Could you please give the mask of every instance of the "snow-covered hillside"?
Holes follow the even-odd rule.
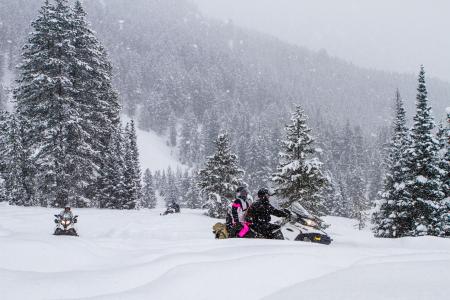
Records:
[[[46,299],[196,299],[284,299],[447,299],[450,292],[450,240],[430,237],[391,240],[373,238],[369,231],[360,232],[354,229],[350,220],[339,218],[327,218],[332,225],[329,231],[335,240],[330,246],[318,245],[300,242],[257,240],[214,240],[210,228],[216,220],[203,216],[200,211],[184,210],[179,215],[159,216],[160,210],[121,211],[115,210],[76,209],[75,213],[79,215],[79,238],[53,236],[53,214],[59,212],[54,209],[13,207],[1,203],[0,208],[0,295],[1,300]]]
[[[140,161],[141,167],[143,171],[148,168],[153,172],[159,170],[166,170],[170,166],[174,171],[178,168],[186,168],[178,160],[176,154],[176,148],[168,146],[164,137],[158,136],[155,132],[151,131],[145,131],[137,128],[137,141],[140,157]],[[122,120],[126,121],[129,119],[122,115]]]

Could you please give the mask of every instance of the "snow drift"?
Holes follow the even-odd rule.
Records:
[[[217,220],[203,216],[201,211],[183,210],[181,214],[160,216],[160,210],[123,211],[90,209],[74,209],[79,216],[78,231],[81,237],[52,236],[54,209],[13,207],[0,203],[0,293],[2,300],[27,299],[177,299],[230,299],[229,287],[237,281],[243,284],[234,287],[236,295],[243,299],[335,299],[446,299],[450,291],[450,239],[427,237],[390,240],[373,238],[369,231],[356,231],[353,220],[331,217],[326,220],[332,225],[329,231],[335,241],[329,246],[299,242],[256,240],[214,240],[210,228]]]

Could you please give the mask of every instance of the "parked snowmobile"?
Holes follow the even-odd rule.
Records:
[[[57,218],[53,221],[57,224],[54,234],[55,235],[61,235],[78,236],[76,229],[75,230],[74,224],[78,222],[77,221],[78,216],[73,216],[69,214],[64,213],[60,215],[53,215]]]
[[[327,226],[323,222],[323,221],[307,212],[300,204],[296,203],[289,208],[290,217],[284,218],[277,224],[281,227],[273,232],[274,239],[281,239],[295,241],[301,241],[325,244],[329,245],[332,240],[324,230]],[[250,225],[250,227],[256,238],[264,238],[257,232],[253,230]]]

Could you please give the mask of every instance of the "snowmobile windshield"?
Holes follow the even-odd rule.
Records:
[[[293,203],[291,206],[291,211],[303,217],[312,217],[309,212],[305,209],[298,203]]]
[[[68,220],[72,219],[72,214],[68,213],[64,213],[62,217],[64,219],[70,219]]]

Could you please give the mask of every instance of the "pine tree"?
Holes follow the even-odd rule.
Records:
[[[151,171],[147,168],[144,173],[143,181],[142,194],[142,201],[143,205],[141,205],[145,208],[150,208],[152,209],[156,207],[157,201],[154,189],[153,179]]]
[[[97,169],[103,158],[102,154],[108,146],[111,133],[115,131],[120,124],[119,116],[120,108],[117,92],[113,89],[111,81],[112,75],[112,68],[107,56],[106,52],[90,28],[90,24],[86,20],[86,14],[80,1],[76,1],[73,10],[72,26],[74,54],[77,62],[72,65],[74,97],[79,102],[79,113],[81,117],[79,120],[84,131],[82,135],[78,135],[79,139],[83,139],[80,144],[86,145],[81,148],[85,163],[77,165],[85,165],[84,170],[81,170],[80,177],[90,179],[76,193],[82,195],[84,189],[88,198],[95,198],[98,189],[95,185],[95,173],[93,170]]]
[[[281,143],[280,162],[272,179],[275,183],[278,195],[285,199],[281,206],[286,207],[297,201],[308,210],[315,214],[322,214],[325,210],[322,199],[316,197],[323,187],[328,183],[321,169],[322,164],[316,156],[316,150],[313,146],[314,140],[310,135],[310,130],[306,124],[307,118],[302,108],[297,106],[291,118],[291,123],[285,127],[286,135],[285,139]]]
[[[230,151],[230,140],[227,133],[221,133],[215,141],[216,150],[213,156],[208,157],[204,168],[199,171],[198,176],[198,186],[208,199],[208,215],[212,217],[221,218],[225,217],[226,213],[227,202],[222,197],[226,192],[235,191],[239,185],[243,185],[243,179],[244,171],[238,167],[238,157]]]
[[[412,227],[411,216],[412,205],[411,196],[406,188],[406,183],[409,177],[407,165],[407,150],[410,146],[409,134],[406,125],[406,119],[404,105],[402,100],[398,91],[395,98],[395,117],[393,123],[392,136],[388,151],[385,160],[385,164],[388,168],[384,178],[384,185],[381,194],[381,200],[378,202],[376,210],[372,217],[372,221],[374,224],[373,230],[376,237],[388,237],[393,238],[408,235]]]
[[[444,195],[442,200],[440,201],[439,208],[436,214],[436,218],[435,227],[436,235],[443,236],[450,236],[450,108],[447,108],[447,117],[446,126],[440,126],[440,130],[438,132],[438,136],[440,143],[440,167],[443,172],[442,173],[443,182],[442,183],[442,190]]]
[[[202,131],[203,135],[204,155],[209,156],[213,155],[214,151],[215,151],[214,146],[214,145],[210,142],[215,140],[219,134],[220,130],[220,125],[218,122],[217,117],[218,119],[216,111],[212,111],[208,113],[207,112],[205,121],[203,125],[203,129]]]
[[[181,162],[186,165],[191,166],[197,162],[197,157],[196,152],[198,152],[197,145],[199,144],[197,128],[197,124],[193,113],[188,113],[186,118],[182,125],[181,130],[179,142],[179,154]]]
[[[179,202],[177,182],[175,174],[172,171],[170,167],[169,167],[167,171],[167,181],[166,188],[164,192],[164,197],[167,205],[169,205],[172,203],[177,203]]]
[[[431,108],[428,102],[427,91],[425,80],[425,72],[422,65],[419,75],[416,102],[416,114],[414,117],[414,123],[411,134],[412,138],[412,144],[409,150],[409,167],[411,171],[411,175],[410,179],[407,183],[407,188],[412,198],[414,207],[413,216],[414,225],[411,229],[411,234],[415,236],[427,234],[438,235],[435,222],[437,218],[436,211],[440,200],[443,199],[442,184],[442,171],[439,167],[439,160],[438,156],[439,146],[438,142],[432,132],[435,126],[431,112]]]
[[[7,112],[0,109],[0,178],[4,178],[5,174],[6,162],[7,157],[6,156],[8,137],[10,116]]]
[[[127,194],[126,193],[124,175],[125,167],[124,154],[124,143],[122,133],[120,129],[112,133],[109,144],[104,153],[104,158],[102,159],[97,180],[98,192],[96,196],[96,204],[101,208],[123,209],[125,201],[129,201],[126,198]]]
[[[178,193],[179,205],[182,207],[187,207],[188,198],[187,197],[187,192],[189,191],[191,183],[191,177],[188,171],[189,170],[185,170],[180,176],[178,179]]]
[[[351,146],[351,151],[352,163],[347,174],[347,194],[350,199],[352,205],[351,208],[351,217],[358,219],[358,227],[360,230],[365,227],[365,222],[367,219],[367,211],[370,207],[370,203],[366,197],[366,182],[364,170],[365,165],[364,156],[364,144],[361,129],[358,125],[353,131],[354,140]]]
[[[177,146],[177,135],[178,137],[176,122],[176,118],[173,116],[170,117],[169,128],[169,144],[172,148],[173,147]]]
[[[8,123],[9,116],[7,112],[2,110],[0,106],[0,202],[6,201],[5,178],[7,174],[6,171],[6,166],[7,158],[6,154],[7,148],[7,136],[9,128]],[[1,89],[0,91],[0,98],[1,96]],[[0,65],[1,68],[1,62]]]
[[[25,129],[25,136],[23,140],[37,149],[36,155],[39,166],[39,190],[42,197],[46,197],[51,205],[62,206],[68,204],[73,185],[71,181],[71,162],[77,159],[69,154],[68,138],[72,131],[71,125],[76,126],[79,115],[78,105],[73,97],[73,90],[70,66],[75,62],[73,47],[71,43],[73,37],[71,32],[70,11],[65,0],[57,0],[55,7],[46,1],[37,20],[31,24],[34,30],[30,37],[28,43],[24,48],[23,56],[24,60],[20,68],[20,77],[18,81],[18,87],[14,93],[18,116],[30,123]]]
[[[36,193],[42,205],[61,206],[68,205],[80,207],[97,205],[93,201],[99,189],[95,186],[97,173],[105,151],[110,142],[111,133],[115,131],[119,121],[119,107],[117,95],[111,86],[112,71],[103,49],[94,36],[85,20],[85,13],[78,0],[73,11],[68,5],[67,0],[56,0],[54,5],[47,1],[43,4],[38,19],[32,23],[33,31],[23,49],[23,62],[19,69],[18,85],[14,92],[17,116],[21,121],[23,147],[31,150],[37,180]]]
[[[367,219],[367,211],[369,208],[369,203],[365,196],[365,185],[363,172],[361,166],[356,166],[350,173],[348,176],[348,189],[347,187],[348,194],[351,200],[351,217],[358,220],[358,229],[360,230],[365,227],[365,223]]]
[[[123,207],[125,209],[132,209],[136,208],[140,205],[141,197],[141,174],[139,162],[139,155],[137,145],[137,139],[134,122],[132,121],[126,125],[125,130],[124,144],[125,149],[124,164],[125,164],[124,173],[124,185],[126,197],[125,196]]]
[[[246,181],[249,185],[249,187],[256,191],[263,187],[267,187],[269,183],[272,171],[270,168],[270,164],[269,160],[270,154],[268,150],[266,141],[262,135],[258,135],[250,140],[247,150],[247,166]]]
[[[4,138],[4,147],[2,147],[0,156],[3,156],[4,170],[4,194],[5,198],[10,204],[22,206],[30,206],[36,204],[35,191],[35,175],[34,164],[32,163],[30,149],[25,147],[22,138],[24,136],[23,132],[24,124],[18,120],[15,115],[9,116],[4,115],[6,124],[6,132]]]
[[[166,188],[167,188],[167,179],[166,172],[164,169],[162,172],[161,179],[159,183],[158,190],[159,188],[159,195],[163,197],[164,197]]]
[[[337,216],[344,216],[348,213],[345,209],[344,204],[344,200],[341,192],[341,188],[330,171],[327,175],[329,183],[330,184],[325,187],[323,192],[324,194],[323,198],[325,199],[324,205],[326,210],[326,215]]]
[[[197,209],[202,208],[203,203],[203,199],[201,191],[198,186],[197,184],[198,180],[196,176],[194,175],[189,178],[189,187],[185,195],[186,201],[186,206],[189,208],[193,209]],[[198,174],[198,172],[193,172],[193,174]]]
[[[447,114],[446,127],[441,122],[437,135],[440,147],[439,155],[440,159],[440,169],[444,171],[442,178],[444,178],[443,185],[442,189],[444,193],[444,198],[450,197],[450,108],[446,108],[448,109]]]
[[[4,94],[3,87],[1,83],[0,84],[0,111],[6,110],[6,96]],[[0,62],[0,64],[0,70],[2,67]]]

